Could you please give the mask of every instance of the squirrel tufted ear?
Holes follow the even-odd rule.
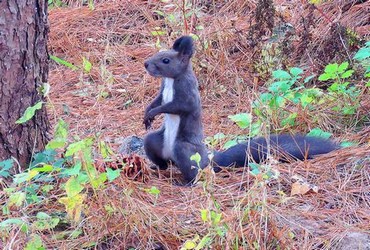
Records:
[[[194,51],[193,39],[189,36],[183,36],[174,41],[173,50],[177,51],[178,52],[182,55],[185,55],[189,57],[189,58],[193,55]]]

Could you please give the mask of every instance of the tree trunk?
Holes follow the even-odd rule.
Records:
[[[38,102],[43,99],[40,89],[43,83],[47,83],[48,73],[48,60],[47,41],[48,35],[47,0],[0,0],[0,161],[14,157],[20,164],[23,169],[27,167],[34,153],[43,149],[47,141],[47,136],[49,124],[44,104],[42,110],[37,110],[34,117],[30,120],[22,124],[15,124],[16,120],[22,116],[27,107],[33,106]]]

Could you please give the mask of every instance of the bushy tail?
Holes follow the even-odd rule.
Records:
[[[309,159],[316,155],[325,154],[341,147],[339,145],[331,140],[318,137],[299,135],[282,134],[280,135],[271,135],[267,138],[261,137],[250,139],[249,141],[238,144],[222,152],[215,152],[213,160],[213,165],[216,166],[226,167],[231,166],[242,167],[248,165],[249,162],[254,162],[259,163],[265,160],[269,153],[277,156],[280,161],[287,161],[291,159],[296,159],[300,160]]]

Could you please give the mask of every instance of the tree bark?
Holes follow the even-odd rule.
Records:
[[[0,161],[14,157],[20,164],[21,168],[27,168],[33,154],[38,151],[43,149],[47,141],[49,125],[45,105],[41,110],[37,110],[34,117],[25,123],[21,124],[15,124],[16,120],[22,116],[27,107],[32,106],[43,99],[40,89],[43,83],[46,83],[48,78],[48,62],[47,39],[48,37],[47,0],[0,0]]]

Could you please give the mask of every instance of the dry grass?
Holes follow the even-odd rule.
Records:
[[[356,134],[352,131],[339,133],[339,137],[359,141],[363,145],[337,151],[310,161],[285,164],[271,162],[267,168],[280,173],[279,178],[266,181],[260,176],[255,177],[242,170],[225,171],[216,176],[207,170],[202,182],[193,188],[174,186],[172,180],[179,176],[175,168],[159,173],[147,170],[144,183],[122,176],[95,193],[88,193],[83,220],[78,224],[69,224],[59,230],[82,230],[82,235],[76,238],[54,239],[60,231],[39,232],[48,248],[67,249],[79,249],[92,243],[91,249],[177,249],[187,240],[208,235],[212,240],[213,249],[299,249],[335,249],[347,232],[370,232],[370,167],[369,128]],[[69,3],[70,7],[51,9],[50,14],[50,53],[80,66],[84,56],[94,65],[90,75],[51,63],[50,76],[52,106],[49,111],[52,120],[62,118],[69,124],[72,135],[82,138],[95,134],[116,148],[115,139],[131,135],[142,135],[146,133],[142,124],[143,110],[157,92],[159,82],[146,74],[142,65],[145,58],[156,52],[155,44],[158,39],[150,34],[158,26],[166,32],[158,38],[163,46],[168,46],[182,33],[196,33],[199,37],[194,65],[201,87],[205,132],[208,137],[222,131],[226,134],[240,134],[240,130],[229,121],[227,115],[248,111],[257,94],[265,89],[264,84],[269,68],[263,76],[256,71],[256,61],[263,61],[259,53],[264,49],[271,32],[266,26],[255,45],[252,32],[255,22],[254,15],[259,1],[191,1],[199,10],[188,18],[186,23],[181,22],[182,1],[174,1],[177,5],[168,6],[160,1],[98,1],[93,11],[75,1]],[[353,29],[363,36],[369,35],[369,2],[354,4],[350,1],[337,1],[324,3],[315,8],[301,2],[275,1],[276,11],[275,25],[289,22],[297,30],[286,39],[287,49],[284,56],[289,59],[270,66],[305,66],[308,72],[319,72],[326,63],[345,59],[357,49],[345,46],[343,33],[335,31],[339,24]],[[299,176],[311,184],[319,187],[318,193],[290,196],[294,176]],[[64,211],[63,205],[55,202],[60,194],[51,194],[50,203],[41,207],[26,208],[29,214],[47,210],[51,212]],[[222,214],[220,224],[202,221],[200,212],[202,208]],[[17,249],[24,245],[25,237],[13,229],[6,246]],[[318,124],[322,127],[340,131],[335,120],[322,110]],[[173,23],[160,17],[155,10],[178,15]],[[369,110],[368,92],[363,94],[362,116]],[[153,186],[160,190],[160,195],[155,197],[144,190]],[[307,130],[311,122],[302,120],[305,125],[296,129]],[[12,211],[12,217],[22,216],[22,211]],[[196,30],[200,24],[204,29]]]

